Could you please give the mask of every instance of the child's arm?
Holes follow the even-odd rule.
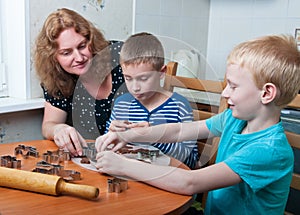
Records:
[[[109,127],[109,131],[115,132],[124,131],[128,129],[142,127],[148,127],[150,126],[149,122],[143,121],[145,122],[137,122],[135,123],[127,121],[121,120],[112,120]]]
[[[168,191],[182,194],[189,195],[236,184],[241,182],[240,177],[234,172],[223,162],[204,168],[190,171],[175,167],[152,165],[132,159],[128,159],[121,155],[119,155],[110,151],[106,151],[98,153],[96,166],[100,172],[115,175],[125,176],[136,179]]]
[[[197,121],[185,123],[170,123],[147,127],[138,128],[134,128],[123,132],[109,132],[106,134],[101,136],[96,139],[96,146],[98,151],[102,151],[106,150],[107,146],[111,144],[115,144],[113,151],[120,149],[124,145],[129,142],[162,142],[166,143],[173,142],[181,142],[185,140],[191,140],[204,139],[209,137],[210,133],[208,129],[204,120],[200,120],[202,121]]]

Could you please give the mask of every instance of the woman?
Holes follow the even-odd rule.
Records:
[[[115,97],[122,93],[122,90],[117,91],[124,81],[121,68],[119,65],[119,53],[122,43],[114,41],[107,41],[99,30],[91,23],[74,11],[64,8],[62,8],[50,14],[46,20],[36,40],[36,46],[34,56],[34,62],[36,71],[41,81],[41,85],[44,93],[45,105],[42,127],[42,133],[45,138],[55,141],[58,147],[63,148],[71,152],[74,156],[82,155],[82,146],[86,145],[85,139],[95,139],[105,132],[106,123],[109,118],[111,110],[111,106]]]

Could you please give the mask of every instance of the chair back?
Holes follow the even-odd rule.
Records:
[[[197,77],[193,78],[189,77],[185,77],[176,75],[178,63],[170,61],[167,65],[167,70],[165,79],[164,84],[164,88],[169,91],[173,92],[177,90],[181,94],[186,96],[189,100],[193,109],[194,120],[203,120],[223,111],[228,107],[226,99],[221,96],[221,94],[226,85],[226,81],[218,81],[199,79]],[[204,167],[205,166],[214,164],[216,159],[217,151],[219,143],[219,137],[216,137],[197,141],[199,155],[199,159],[198,164],[196,168]],[[202,199],[202,206],[204,209],[208,192],[204,192]]]
[[[164,88],[169,91],[173,92],[177,92],[186,97],[187,97],[190,102],[193,109],[194,120],[201,120],[206,119],[216,114],[221,112],[227,108],[227,104],[226,99],[222,98],[221,94],[226,84],[224,81],[203,80],[196,77],[195,78],[180,76],[176,76],[178,63],[170,61],[167,65],[167,69],[166,76],[164,82]],[[202,140],[198,140],[198,149],[200,158],[198,167],[205,165],[214,163],[219,140],[219,138],[215,138]]]

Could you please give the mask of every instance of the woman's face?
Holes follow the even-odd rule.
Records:
[[[57,39],[58,47],[56,58],[63,69],[70,74],[81,75],[86,73],[89,67],[90,63],[92,59],[92,54],[89,49],[88,42],[85,37],[75,32],[75,28],[70,28],[63,30]]]

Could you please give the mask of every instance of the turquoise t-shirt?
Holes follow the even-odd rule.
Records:
[[[294,159],[293,152],[288,142],[281,122],[278,123],[264,130],[249,134],[240,134],[247,122],[233,117],[230,108],[222,113],[207,120],[206,124],[211,132],[217,136],[221,136],[216,162],[224,162],[236,173],[241,177],[242,182],[236,185],[211,191],[208,196],[205,210],[205,214],[215,214],[219,215],[224,214],[241,214],[245,215],[248,214],[259,215],[257,214],[279,215],[283,215],[289,192],[289,187],[292,175]]]

